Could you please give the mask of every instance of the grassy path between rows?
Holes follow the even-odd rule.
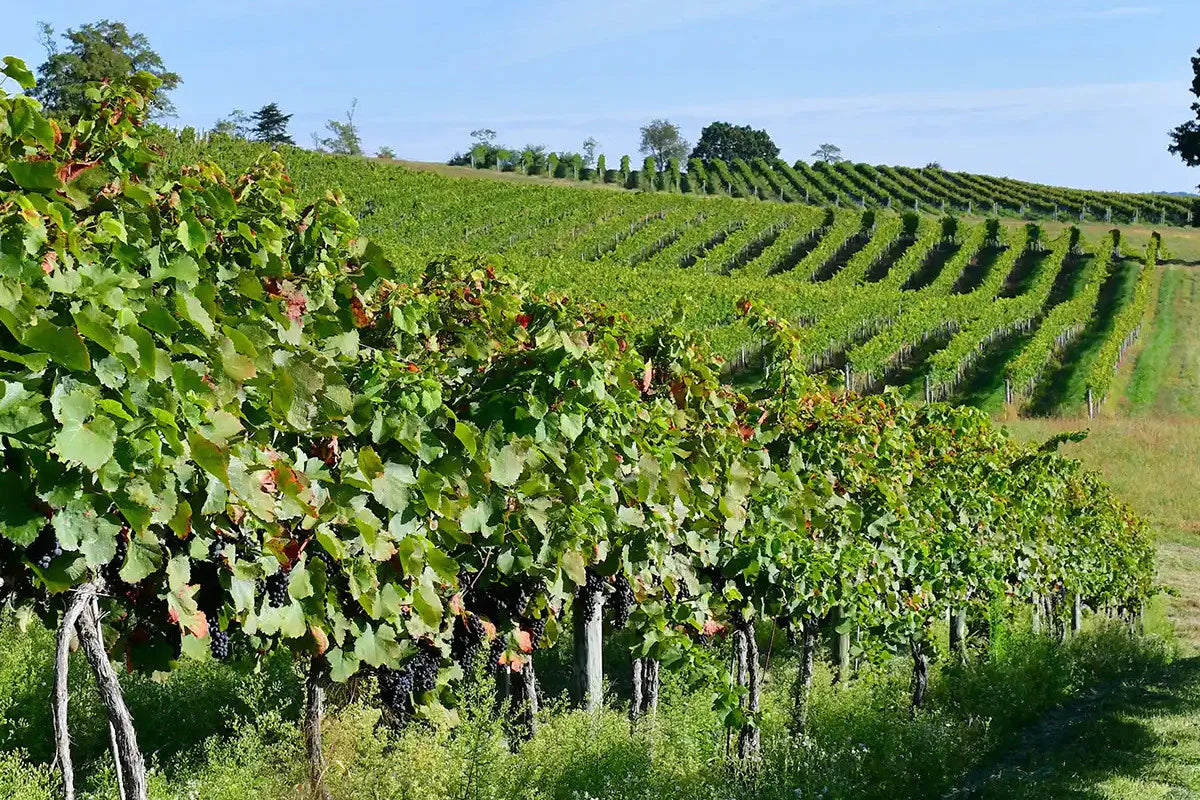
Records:
[[[1177,594],[1161,599],[1151,615],[1151,628],[1174,628],[1181,654],[1164,672],[1134,685],[1105,687],[1046,716],[1024,733],[1019,744],[978,769],[958,797],[1009,799],[1150,800],[1200,797],[1200,420],[1184,417],[1100,419],[1013,420],[1006,424],[1020,438],[1044,438],[1058,432],[1089,428],[1089,439],[1063,449],[1104,472],[1117,491],[1151,521],[1158,539],[1160,580]]]

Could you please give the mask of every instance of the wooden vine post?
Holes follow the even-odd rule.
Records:
[[[330,800],[331,796],[325,782],[326,763],[323,750],[322,727],[324,712],[325,685],[327,678],[324,658],[314,656],[311,661],[306,679],[306,712],[304,726],[306,751],[309,765],[310,781],[313,793],[322,800]]]
[[[603,699],[602,638],[603,627],[601,610],[604,602],[603,588],[580,587],[576,594],[573,606],[574,638],[574,669],[572,679],[573,698],[576,704],[590,712],[600,711]]]

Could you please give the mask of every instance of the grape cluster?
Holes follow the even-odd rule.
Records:
[[[622,628],[627,624],[634,602],[634,595],[632,587],[625,575],[621,573],[616,576],[615,583],[615,589],[612,599],[608,602],[613,611],[612,620],[615,627]]]
[[[423,648],[410,664],[413,676],[413,690],[418,693],[432,691],[436,686],[440,663],[440,656],[431,649]]]
[[[422,647],[418,655],[402,668],[397,670],[382,666],[378,672],[381,699],[403,722],[413,712],[412,694],[431,691],[436,687],[440,658],[436,651],[429,647]]]
[[[587,604],[586,611],[587,618],[592,619],[599,613],[604,601],[603,590],[605,582],[602,576],[589,568],[586,573],[586,580],[584,588],[584,592]]]
[[[381,667],[379,671],[379,682],[381,699],[383,703],[391,709],[403,719],[407,717],[412,711],[411,693],[413,688],[413,676],[411,670],[407,668],[396,670],[386,667]]]
[[[226,660],[231,654],[231,642],[228,632],[214,629],[210,634],[211,641],[210,646],[211,652],[213,657],[218,660]]]
[[[544,637],[547,624],[547,617],[542,617],[527,621],[526,627],[530,634],[531,645],[535,648],[539,646]]]
[[[475,614],[470,614],[456,619],[451,647],[452,658],[463,667],[465,673],[470,675],[480,657],[486,637],[486,629],[481,617]]]
[[[63,550],[52,528],[46,527],[35,541],[27,550],[28,559],[42,570],[48,569],[55,558],[63,554]]]
[[[489,651],[487,665],[489,669],[495,669],[506,649],[506,643],[504,637],[498,636],[491,643]]]
[[[223,562],[223,551],[226,541],[218,536],[209,546],[207,557],[209,561],[219,564]]]
[[[288,577],[286,573],[281,570],[267,577],[265,581],[265,586],[271,607],[282,607],[288,603]]]
[[[329,573],[333,571],[335,566],[334,560],[331,554],[319,547],[313,546],[306,551],[310,559],[314,559],[322,561],[326,567],[326,572]]]

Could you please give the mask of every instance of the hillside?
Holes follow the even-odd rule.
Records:
[[[840,207],[878,208],[960,214],[982,214],[1032,221],[1102,222],[1108,224],[1149,224],[1178,226],[1194,224],[1197,200],[1187,194],[1109,192],[1073,189],[973,173],[950,171],[935,167],[916,168],[845,162],[840,163],[767,161],[702,162],[692,159],[684,172],[675,162],[658,176],[642,170],[594,170],[561,163],[527,170],[517,164],[501,164],[499,168],[450,167],[426,162],[397,162],[415,168],[463,177],[484,175],[504,180],[533,180],[610,188],[749,198]]]
[[[369,236],[400,262],[417,264],[433,253],[449,251],[498,255],[504,265],[538,288],[596,299],[639,320],[659,319],[682,301],[688,326],[706,331],[736,371],[754,371],[757,341],[738,321],[734,305],[744,297],[805,323],[802,348],[813,369],[864,392],[899,384],[913,398],[946,398],[997,410],[1008,402],[1038,413],[1082,410],[1090,390],[1095,407],[1106,397],[1118,359],[1134,340],[1144,309],[1151,304],[1154,272],[1145,270],[1148,243],[1160,241],[1145,225],[1124,233],[1101,223],[1021,223],[1013,219],[897,213],[885,208],[826,207],[663,192],[581,191],[542,179],[470,180],[438,173],[496,174],[466,169],[412,170],[394,164],[290,150],[285,154],[294,180],[305,197],[316,198],[330,185],[343,188]],[[257,151],[244,143],[218,139],[205,152],[230,166],[248,163]],[[1170,229],[1162,246],[1193,255],[1192,229]]]

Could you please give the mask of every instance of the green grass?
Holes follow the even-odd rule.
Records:
[[[1030,635],[1020,622],[1003,625],[986,644],[977,639],[971,660],[963,666],[943,658],[935,671],[928,706],[913,718],[907,711],[908,669],[904,658],[864,673],[850,688],[833,689],[828,669],[819,669],[814,689],[809,740],[799,746],[784,733],[793,662],[779,636],[764,687],[763,758],[751,771],[728,759],[725,734],[710,710],[708,694],[666,675],[659,717],[634,731],[618,708],[593,716],[550,702],[537,735],[514,752],[493,709],[490,680],[479,680],[462,700],[458,728],[414,725],[398,732],[382,722],[369,682],[338,692],[324,731],[330,784],[337,800],[472,800],[476,798],[601,798],[637,800],[669,796],[678,800],[793,800],[797,798],[911,800],[942,796],[1012,748],[1025,728],[1049,709],[1087,695],[1091,687],[1143,682],[1161,674],[1172,655],[1161,639],[1133,640],[1121,628],[1093,618],[1086,633],[1064,644]],[[125,685],[151,766],[151,798],[226,799],[303,797],[295,788],[304,782],[303,746],[294,701],[300,678],[277,658],[268,677],[240,675],[223,666],[190,663],[160,684],[126,676]],[[32,703],[48,689],[51,635],[36,625],[24,636],[9,624],[0,635],[0,742],[0,796],[34,800],[53,798],[56,778],[48,767],[49,727],[43,724],[47,702]],[[87,685],[78,679],[72,693],[74,752],[83,773],[81,800],[100,800],[114,793],[102,723]]]
[[[1007,424],[1021,438],[1042,439],[1059,432],[1087,427],[1092,433],[1083,443],[1066,445],[1064,450],[1103,472],[1119,494],[1150,520],[1158,537],[1160,579],[1176,593],[1159,604],[1189,657],[1176,662],[1144,682],[1109,687],[1087,699],[1073,702],[1047,716],[1020,737],[1020,744],[975,775],[979,798],[1078,798],[1082,800],[1141,800],[1145,798],[1188,798],[1200,796],[1200,657],[1194,654],[1200,649],[1200,491],[1200,421],[1187,418],[1119,418],[1102,420],[1016,420]]]

